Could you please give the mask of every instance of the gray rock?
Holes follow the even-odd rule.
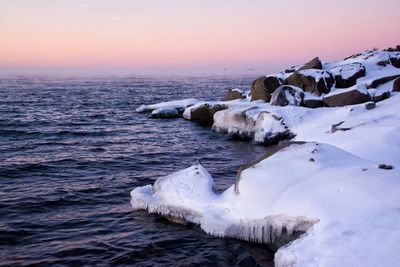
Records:
[[[367,102],[365,105],[366,110],[370,110],[375,108],[376,106],[375,102]]]

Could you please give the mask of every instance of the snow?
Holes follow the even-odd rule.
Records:
[[[341,76],[343,79],[347,79],[353,76],[359,72],[364,68],[362,64],[360,63],[352,63],[345,65],[336,67],[329,70],[329,72],[335,76]]]
[[[152,117],[161,118],[174,117],[178,116],[179,113],[177,109],[176,108],[166,107],[161,107],[163,108],[158,108],[152,111],[150,115]]]
[[[213,178],[202,165],[198,164],[164,177],[158,178],[154,184],[136,188],[131,191],[131,203],[134,209],[143,209],[166,216],[170,216],[198,224],[208,234],[221,237],[230,237],[271,245],[278,249],[275,255],[275,265],[279,267],[298,266],[372,266],[397,266],[400,261],[400,151],[400,92],[391,92],[391,97],[377,103],[375,108],[367,110],[365,104],[337,107],[311,109],[298,106],[273,106],[262,101],[237,100],[223,102],[219,101],[197,102],[186,108],[183,116],[190,120],[190,111],[198,105],[206,103],[210,105],[223,104],[229,108],[215,113],[213,129],[219,132],[242,136],[261,143],[277,135],[291,133],[293,143],[289,143],[276,153],[272,153],[240,170],[236,183],[220,194],[213,190]],[[367,68],[366,76],[358,79],[355,86],[344,89],[333,89],[327,96],[354,90],[378,96],[393,89],[393,80],[373,89],[368,89],[374,79],[400,74],[400,69],[380,63],[400,54],[396,52],[369,51],[341,61],[323,64],[324,70],[342,69],[341,76],[351,75],[353,68],[343,70],[344,65],[360,63]],[[303,70],[315,76],[321,76],[321,71]],[[305,92],[305,99],[321,99],[310,94]],[[389,170],[380,168],[380,163],[392,166]],[[171,104],[161,103],[168,107],[176,108]]]
[[[148,112],[156,109],[165,108],[173,108],[183,110],[190,106],[191,106],[199,102],[197,99],[195,99],[191,98],[193,99],[188,99],[172,101],[149,105],[142,105],[135,110],[138,112]]]

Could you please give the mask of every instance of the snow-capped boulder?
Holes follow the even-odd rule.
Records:
[[[271,95],[275,90],[277,88],[282,84],[282,80],[279,78],[275,76],[264,76],[266,77],[261,77],[255,80],[252,85],[251,92],[251,101],[258,100],[264,100],[265,102],[269,102],[271,98]]]
[[[238,89],[229,89],[226,95],[225,95],[223,100],[225,101],[229,101],[238,99],[242,99],[246,98],[242,91]]]
[[[286,85],[282,85],[276,89],[273,93],[270,101],[271,105],[281,106],[285,106],[289,105],[298,106],[302,105],[303,100],[304,96],[304,92],[299,88],[294,86]]]
[[[346,65],[337,67],[329,70],[329,71],[334,77],[336,82],[335,87],[338,88],[347,88],[355,85],[357,81],[357,79],[362,77],[366,75],[366,70],[364,66],[360,63],[351,63]]]
[[[179,114],[177,109],[175,108],[171,108],[167,107],[165,108],[159,108],[152,111],[150,115],[151,118],[174,118],[179,117]]]
[[[204,103],[199,103],[187,109],[186,109],[183,115],[185,119],[191,120],[203,125],[212,125],[214,121],[213,117],[216,112],[229,108],[225,105],[220,104]]]
[[[334,83],[334,78],[328,71],[322,70],[309,69],[307,70],[303,70],[295,72],[291,75],[285,80],[285,84],[295,86],[301,88],[303,91],[312,93],[318,96],[322,94],[326,94],[330,92],[330,90]]]
[[[338,89],[325,96],[323,99],[326,105],[330,107],[334,107],[350,105],[358,104],[366,102],[371,100],[371,98],[365,86],[366,85],[358,85],[345,89]]]
[[[315,57],[315,58],[304,64],[305,65],[298,70],[316,69],[322,69],[322,63],[318,57]]]
[[[400,78],[397,78],[394,82],[393,84],[392,91],[396,92],[400,91]]]

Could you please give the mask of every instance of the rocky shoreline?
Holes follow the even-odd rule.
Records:
[[[232,89],[228,91],[223,101],[202,101],[188,99],[138,107],[137,112],[150,112],[152,117],[165,118],[180,117],[209,126],[215,131],[269,146],[269,151],[261,158],[240,168],[235,184],[220,194],[213,191],[213,179],[204,167],[198,164],[168,176],[159,178],[154,184],[134,189],[131,193],[133,209],[141,209],[197,224],[206,232],[214,236],[229,237],[266,244],[276,249],[275,266],[392,266],[400,260],[397,252],[398,247],[385,244],[400,244],[400,170],[400,115],[398,111],[400,100],[400,46],[382,51],[368,51],[354,55],[338,62],[328,63],[316,58],[305,64],[292,67],[280,73],[264,76],[256,79],[248,92]]]

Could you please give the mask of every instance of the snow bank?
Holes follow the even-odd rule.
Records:
[[[136,209],[144,209],[164,215],[175,216],[199,224],[204,231],[215,236],[232,237],[255,242],[281,245],[291,240],[295,233],[307,233],[288,245],[278,250],[275,260],[277,266],[311,266],[352,266],[394,266],[400,259],[396,246],[400,241],[400,173],[398,169],[386,170],[379,169],[377,163],[356,156],[331,145],[311,142],[303,144],[293,144],[242,172],[239,186],[240,194],[235,194],[233,186],[221,194],[216,194],[213,190],[212,178],[201,165],[194,166],[166,177],[159,178],[155,184],[135,189],[131,192],[132,206]],[[383,237],[386,243],[395,245],[387,248],[382,243]]]

